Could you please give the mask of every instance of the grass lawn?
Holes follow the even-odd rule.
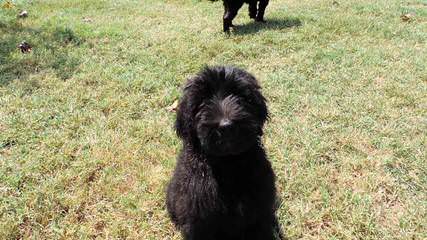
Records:
[[[174,113],[166,110],[180,95],[180,87],[186,79],[206,64],[231,64],[245,68],[259,78],[271,112],[271,121],[267,124],[264,142],[277,175],[277,186],[281,202],[278,214],[286,236],[291,239],[427,239],[427,0],[271,0],[266,16],[267,24],[255,24],[248,18],[246,8],[242,9],[234,22],[238,26],[229,37],[222,33],[222,3],[203,0],[13,0],[7,7],[6,0],[0,0],[0,239],[181,239],[168,219],[165,207],[165,187],[173,169],[180,144],[173,130]],[[24,40],[33,46],[31,53],[23,54],[16,47]],[[18,20],[17,15],[22,8],[29,12],[28,18]],[[409,21],[402,21],[401,14],[409,14]]]

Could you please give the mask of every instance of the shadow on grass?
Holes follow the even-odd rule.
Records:
[[[238,25],[236,26],[236,30],[234,33],[237,35],[243,35],[256,33],[265,30],[270,30],[268,29],[276,30],[280,30],[288,28],[298,27],[302,25],[302,23],[299,19],[295,18],[286,18],[284,19],[266,19],[266,22],[261,22],[251,21],[250,23],[243,25]]]
[[[0,55],[0,86],[4,86],[16,79],[24,80],[30,75],[45,70],[52,69],[59,78],[66,80],[72,76],[80,64],[80,59],[70,55],[71,50],[82,43],[82,39],[76,36],[72,29],[59,27],[53,28],[45,28],[41,29],[25,27],[17,20],[0,22]],[[31,53],[21,53],[17,46],[23,41],[28,42],[32,47]]]

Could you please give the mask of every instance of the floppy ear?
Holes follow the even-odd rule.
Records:
[[[261,124],[260,128],[262,128],[264,124],[268,119],[269,117],[267,105],[266,103],[267,101],[261,92],[261,88],[256,78],[250,73],[241,69],[237,68],[231,68],[230,73],[230,78],[238,79],[241,84],[241,87],[248,97],[248,101],[251,103],[251,107],[254,111],[254,115]],[[262,129],[260,129],[261,134],[262,133]]]
[[[183,95],[180,100],[177,110],[177,114],[175,124],[175,129],[178,136],[186,142],[192,142],[196,136],[195,127],[194,125],[195,119],[194,119],[197,112],[197,105],[195,93],[192,88],[193,88],[193,83],[194,79],[189,79],[183,90]]]
[[[262,126],[269,118],[269,114],[266,102],[268,102],[267,101],[260,91],[261,88],[258,86],[257,85],[253,95],[254,97],[254,101],[256,106],[257,112],[257,116],[262,123]]]
[[[256,114],[256,116],[261,124],[257,126],[259,127],[258,131],[260,135],[263,135],[263,127],[265,123],[269,118],[268,108],[267,107],[266,100],[260,91],[260,87],[258,85],[255,90],[253,92],[253,99],[252,101],[255,108]]]
[[[190,124],[192,119],[189,115],[191,112],[188,106],[188,100],[186,96],[184,95],[181,99],[178,106],[175,124],[175,129],[178,136],[179,137],[183,139],[187,138],[190,129],[192,124]]]

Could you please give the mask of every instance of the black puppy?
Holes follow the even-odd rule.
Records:
[[[263,22],[264,20],[264,16],[265,10],[269,2],[269,0],[223,0],[224,5],[223,28],[224,32],[229,32],[229,28],[233,26],[232,22],[236,15],[237,15],[238,11],[243,5],[244,3],[248,3],[249,5],[249,14],[250,18],[257,20],[255,21]]]
[[[275,176],[266,155],[260,139],[263,132],[263,126],[268,117],[268,112],[265,99],[262,95],[257,81],[253,76],[241,69],[223,66],[206,68],[187,82],[177,110],[176,129],[177,135],[183,140],[183,148],[179,156],[172,180],[169,184],[167,194],[167,206],[171,219],[182,233],[185,240],[273,240],[281,236],[275,213],[276,194],[275,185]]]

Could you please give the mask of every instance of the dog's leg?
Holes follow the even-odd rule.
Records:
[[[224,2],[224,6],[225,12],[224,10],[223,24],[223,28],[224,32],[229,32],[230,27],[234,26],[233,25],[232,22],[234,18],[235,18],[237,14],[239,9],[242,7],[243,3],[243,2],[236,4],[231,4],[229,5]]]
[[[229,20],[228,14],[229,10],[229,7],[225,4],[227,3],[224,3],[224,7],[223,24],[223,31],[225,32],[229,32],[229,28],[232,26],[232,22],[230,21]]]
[[[259,3],[258,12],[256,17],[256,21],[260,22],[264,22],[264,18],[265,10],[269,2],[269,0],[260,0]]]
[[[255,19],[257,14],[257,2],[256,0],[249,3],[249,16],[251,19]]]
[[[237,11],[229,10],[224,14],[223,23],[223,28],[224,32],[229,32],[230,28],[234,26],[232,23],[233,20],[237,14]]]

